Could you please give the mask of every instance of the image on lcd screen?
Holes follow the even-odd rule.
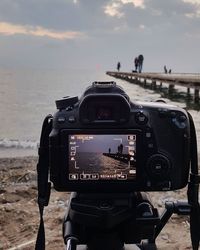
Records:
[[[73,181],[78,180],[88,180],[92,181],[99,180],[134,180],[136,177],[136,135],[134,134],[123,135],[119,134],[111,135],[76,134],[72,134],[68,136],[69,148],[69,160],[68,158],[69,168],[68,179]]]

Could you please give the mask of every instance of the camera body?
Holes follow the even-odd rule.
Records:
[[[189,172],[190,160],[190,130],[188,114],[185,110],[172,105],[168,105],[160,102],[131,102],[127,94],[114,82],[94,82],[85,92],[79,100],[78,97],[69,97],[56,101],[58,111],[54,114],[53,119],[52,131],[49,136],[50,174],[50,179],[53,183],[56,190],[61,191],[95,192],[121,192],[144,191],[166,191],[180,189],[187,185]]]

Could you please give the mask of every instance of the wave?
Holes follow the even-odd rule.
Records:
[[[4,138],[5,139],[0,139],[0,148],[5,149],[9,149],[13,148],[18,149],[37,149],[38,147],[38,143],[37,141],[27,140],[19,140]]]

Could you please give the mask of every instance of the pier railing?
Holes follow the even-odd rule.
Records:
[[[144,86],[150,83],[152,87],[152,89],[157,89],[157,86],[161,87],[163,83],[167,84],[169,93],[173,92],[174,88],[176,85],[184,87],[188,88],[187,89],[187,93],[189,96],[190,92],[190,88],[194,90],[194,102],[198,104],[200,100],[199,96],[200,88],[200,74],[178,74],[146,73],[125,72],[108,71],[107,74],[113,77],[125,80],[129,82],[134,83],[140,84]]]

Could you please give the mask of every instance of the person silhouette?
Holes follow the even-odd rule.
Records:
[[[143,65],[144,57],[141,53],[138,57],[138,70],[140,74],[142,71]]]
[[[117,64],[117,69],[119,73],[121,67],[121,63],[119,61]]]
[[[138,62],[139,64],[138,59],[138,58],[137,56],[134,60],[135,68],[136,73],[138,69]]]

